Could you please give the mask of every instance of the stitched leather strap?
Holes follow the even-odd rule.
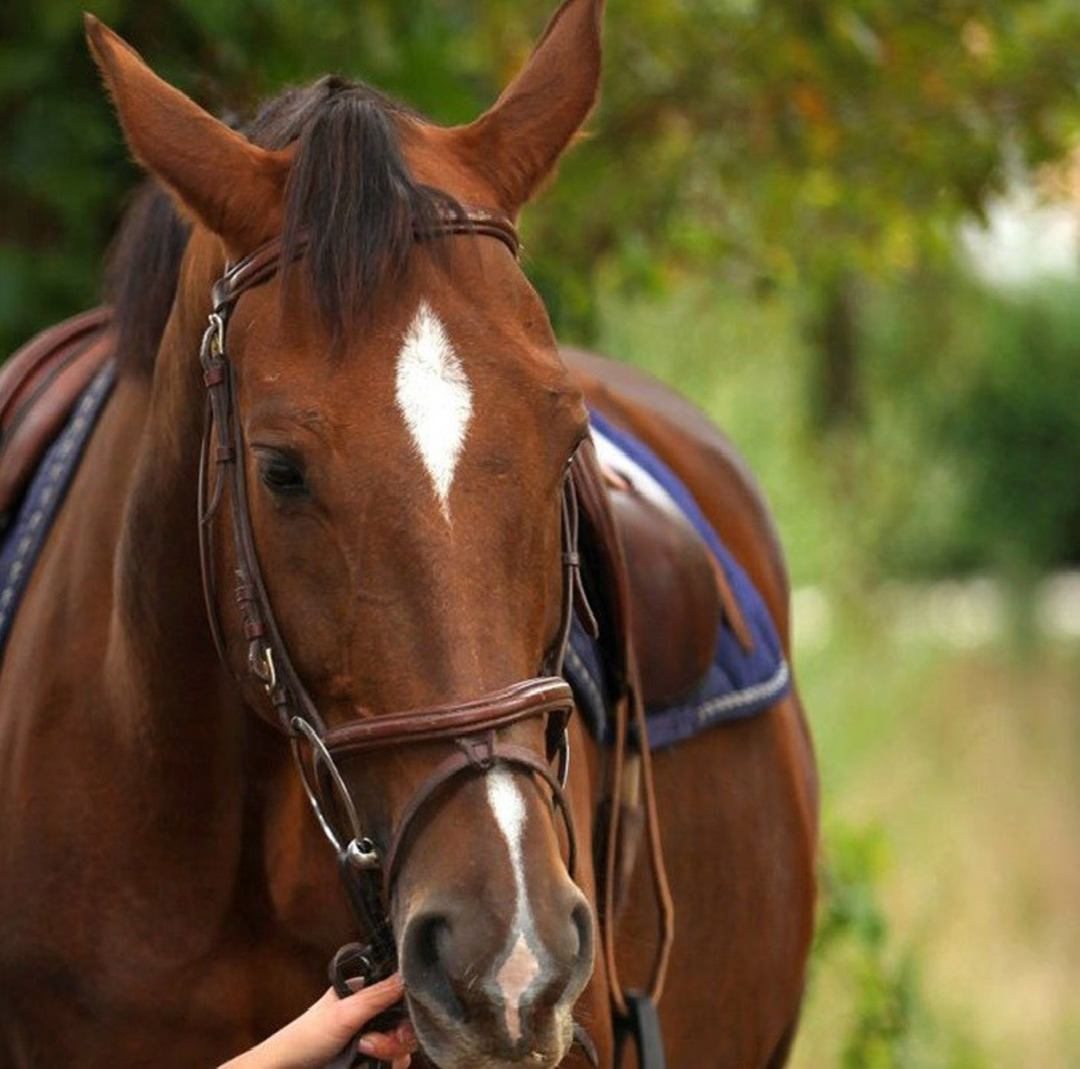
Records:
[[[280,270],[284,241],[280,235],[271,239],[229,268],[213,287],[212,294],[215,311],[235,302],[242,293],[269,280]],[[416,241],[426,241],[449,236],[476,236],[492,238],[504,244],[516,260],[520,256],[521,244],[516,229],[508,220],[479,209],[471,209],[463,214],[448,212],[425,229],[413,229]],[[306,250],[308,242],[306,234],[301,235],[293,250],[295,259],[301,257]]]
[[[530,717],[573,709],[573,694],[568,684],[562,678],[538,678],[517,683],[488,695],[462,703],[450,703],[402,713],[371,717],[327,730],[324,734],[325,744],[334,756],[412,743],[453,739],[488,731],[495,731]]]

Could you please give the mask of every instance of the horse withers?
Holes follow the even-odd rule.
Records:
[[[157,183],[125,221],[112,268],[115,382],[24,592],[0,670],[0,1065],[212,1065],[230,1057],[296,1014],[319,993],[327,959],[356,928],[304,790],[306,781],[364,896],[366,873],[380,865],[388,938],[406,979],[407,1007],[426,1059],[444,1069],[588,1065],[587,1033],[603,1066],[614,1065],[612,954],[598,955],[599,925],[608,925],[625,979],[647,974],[654,950],[655,900],[643,854],[614,914],[597,917],[596,808],[605,792],[610,757],[573,716],[558,672],[576,581],[571,468],[589,434],[587,404],[638,433],[683,480],[761,591],[787,652],[789,635],[784,567],[763,503],[731,448],[689,406],[629,369],[556,348],[544,309],[517,265],[512,223],[593,108],[599,82],[601,1],[567,0],[524,68],[490,111],[469,126],[441,128],[365,88],[331,78],[272,100],[241,136],[157,78],[117,36],[90,18],[87,35],[133,152]],[[652,779],[679,924],[660,1010],[669,1065],[781,1065],[795,1027],[812,924],[817,799],[812,757],[798,698],[792,690],[761,715],[711,730],[656,756]],[[310,778],[295,775],[293,746]]]

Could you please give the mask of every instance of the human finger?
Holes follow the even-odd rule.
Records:
[[[237,1069],[247,1065],[288,1066],[300,1069],[322,1065],[337,1054],[374,1017],[400,1000],[405,989],[400,976],[395,975],[386,980],[363,989],[344,999],[339,999],[333,988],[328,989],[320,999],[303,1014],[243,1056],[244,1062],[234,1058]],[[396,1043],[392,1048],[392,1057],[399,1057],[409,1052],[408,1043]]]
[[[358,1043],[358,1049],[364,1054],[382,1061],[393,1062],[408,1057],[418,1049],[417,1039],[411,1025],[407,1022],[403,1022],[393,1032],[387,1033],[370,1032],[362,1036]]]
[[[401,1000],[404,992],[404,984],[400,974],[395,974],[380,982],[364,988],[344,999],[337,1001],[333,1007],[336,1024],[349,1035],[353,1034],[375,1016]]]

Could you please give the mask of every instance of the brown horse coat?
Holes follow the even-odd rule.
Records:
[[[157,79],[121,41],[93,22],[90,37],[134,152],[173,193],[194,223],[152,374],[128,360],[47,543],[11,634],[0,682],[0,1066],[209,1065],[229,1057],[293,1016],[319,992],[327,955],[352,932],[330,858],[313,825],[283,741],[252,714],[210,641],[200,586],[194,503],[203,397],[195,354],[207,317],[209,288],[225,263],[297,221],[290,199],[299,166],[318,192],[316,135],[284,149],[252,145]],[[474,695],[534,673],[557,616],[559,475],[584,429],[583,396],[639,433],[679,474],[761,590],[789,648],[785,571],[765,507],[734,453],[693,409],[640,375],[577,352],[559,356],[540,304],[504,248],[463,237],[448,243],[444,262],[411,249],[392,292],[373,291],[365,331],[343,342],[315,306],[324,293],[300,272],[246,295],[233,325],[256,537],[289,645],[330,722]],[[604,967],[576,975],[589,962],[596,884],[587,858],[603,757],[575,722],[570,793],[583,843],[580,891],[569,882],[544,797],[524,776],[460,784],[431,814],[404,862],[392,912],[403,945],[438,917],[434,984],[404,963],[421,1041],[445,1069],[554,1065],[564,1054],[571,1009],[596,1038],[605,1067],[614,1057]],[[712,731],[657,759],[655,771],[680,932],[662,1007],[671,1066],[779,1065],[797,1016],[812,925],[817,800],[812,755],[797,696],[754,719]],[[596,98],[601,3],[567,0],[525,70],[488,114],[470,126],[446,131],[360,101],[361,130],[395,134],[410,174],[468,203],[514,215],[549,170]],[[455,352],[471,388],[463,452],[429,457],[400,382],[407,341],[425,324],[424,307],[444,327],[427,351]],[[434,758],[420,751],[349,771],[350,786],[376,828],[390,827]],[[637,881],[619,923],[625,976],[643,973],[654,928],[648,889]],[[505,946],[549,985],[509,1013]],[[468,1013],[455,1026],[438,984],[448,984]],[[287,483],[299,467],[304,498],[279,493],[283,466]],[[537,1058],[504,1032],[523,1020]],[[539,730],[523,728],[512,739],[535,749]],[[231,565],[225,550],[215,562],[223,586]]]

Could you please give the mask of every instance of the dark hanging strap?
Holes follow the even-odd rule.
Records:
[[[638,1069],[666,1069],[666,1059],[663,1046],[662,1031],[656,1006],[649,994],[633,991],[624,991],[627,1013],[616,1020],[616,1066],[621,1064],[623,1047],[626,1042],[632,1042],[636,1052]]]
[[[350,943],[339,949],[330,963],[328,973],[331,984],[338,997],[344,999],[360,989],[360,985],[350,985],[349,981],[363,981],[362,986],[367,987],[376,981],[377,969],[372,948]],[[338,1055],[324,1069],[388,1069],[385,1063],[369,1057],[358,1051],[357,1044],[362,1034],[369,1032],[392,1032],[405,1018],[404,1007],[399,1003],[367,1022],[359,1033],[353,1036]]]

